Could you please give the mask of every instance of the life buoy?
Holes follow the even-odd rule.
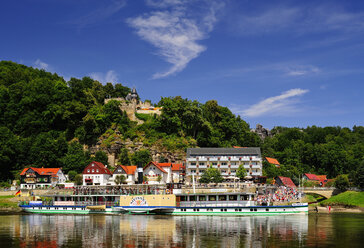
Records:
[[[170,190],[168,189],[166,189],[166,194],[170,194]]]

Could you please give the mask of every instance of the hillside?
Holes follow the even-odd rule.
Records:
[[[249,124],[234,114],[227,108],[218,105],[217,101],[211,100],[203,104],[195,100],[184,99],[180,97],[162,97],[156,106],[163,107],[161,115],[136,114],[137,118],[143,120],[140,125],[129,119],[126,113],[121,110],[117,101],[109,100],[105,105],[104,100],[108,97],[116,98],[124,97],[132,91],[124,85],[108,83],[104,85],[88,77],[80,79],[72,78],[67,82],[58,75],[11,62],[4,61],[0,63],[0,181],[14,177],[23,167],[31,165],[37,167],[62,167],[64,171],[74,170],[79,172],[93,159],[106,163],[110,157],[123,164],[131,164],[152,159],[182,161],[186,147],[202,147],[261,146],[264,156],[277,158],[281,164],[281,169],[268,164],[264,164],[264,173],[269,177],[280,175],[289,176],[296,179],[301,172],[312,172],[332,177],[348,172],[354,182],[360,166],[364,160],[364,127],[355,125],[352,129],[339,127],[319,127],[295,128],[277,127],[271,130],[272,136],[262,141],[256,133],[250,132]]]

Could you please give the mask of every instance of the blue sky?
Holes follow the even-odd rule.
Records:
[[[141,98],[158,102],[162,96],[180,96],[190,99],[195,99],[202,103],[215,98],[220,105],[229,107],[235,114],[239,115],[253,127],[258,123],[269,128],[276,126],[303,127],[314,125],[321,126],[343,126],[364,125],[364,81],[364,1],[311,1],[185,0],[113,0],[27,0],[19,1],[3,0],[0,6],[0,58],[56,72],[64,78],[90,76],[101,82],[118,82],[130,87],[136,87]]]

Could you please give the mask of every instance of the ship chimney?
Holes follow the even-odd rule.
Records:
[[[142,184],[143,182],[143,168],[141,163],[138,163],[137,167],[138,175],[138,184]]]

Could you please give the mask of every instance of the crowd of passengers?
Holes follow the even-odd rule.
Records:
[[[281,186],[277,188],[277,190],[273,193],[268,193],[260,195],[257,196],[255,200],[256,200],[258,205],[271,205],[276,202],[287,202],[298,201],[301,199],[302,195],[296,188],[292,188],[283,186]]]
[[[126,195],[147,194],[162,194],[169,193],[169,191],[164,190],[166,189],[161,189],[157,187],[150,186],[141,188],[128,188],[122,187],[100,188],[94,188],[86,187],[80,186],[82,187],[77,187],[73,189],[73,195]]]

